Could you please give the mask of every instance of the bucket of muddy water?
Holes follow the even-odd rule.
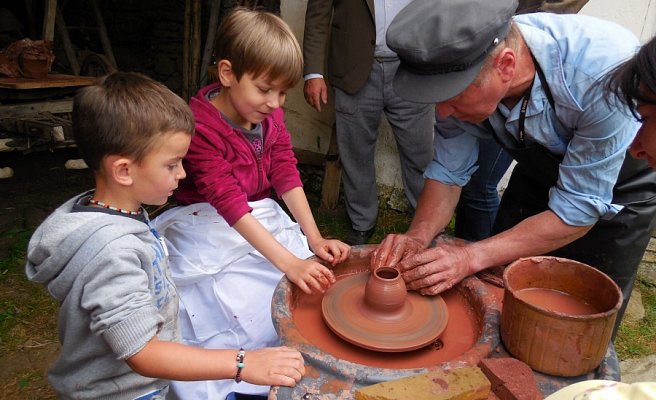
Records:
[[[526,363],[534,370],[553,375],[568,377],[578,376],[589,372],[596,368],[604,358],[610,341],[618,311],[622,303],[622,295],[618,286],[604,273],[583,263],[563,258],[542,256],[518,259],[505,269],[503,277],[505,288],[500,330],[503,343],[508,351],[516,358]]]

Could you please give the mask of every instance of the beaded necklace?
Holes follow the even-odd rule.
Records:
[[[89,204],[98,206],[104,208],[119,212],[120,213],[128,215],[137,215],[141,214],[141,210],[137,211],[126,210],[112,206],[108,204],[105,204],[104,202],[93,199],[89,199]]]

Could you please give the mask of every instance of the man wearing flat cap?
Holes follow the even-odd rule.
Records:
[[[436,103],[435,157],[424,173],[426,180],[411,226],[405,234],[387,235],[372,257],[372,268],[383,265],[397,265],[409,288],[427,295],[446,291],[465,277],[491,267],[501,266],[522,257],[546,254],[573,259],[590,265],[608,274],[621,288],[625,299],[616,321],[618,327],[636,277],[637,269],[652,232],[656,210],[656,175],[644,162],[631,158],[626,151],[640,126],[627,109],[608,98],[598,80],[636,51],[640,43],[629,31],[613,23],[585,16],[539,13],[514,16],[517,0],[416,0],[400,11],[388,29],[387,44],[402,59],[393,83],[396,94],[413,102]],[[492,137],[517,161],[496,218],[493,237],[478,242],[462,243],[445,242],[429,249],[432,240],[448,225],[463,187],[477,168],[478,141]]]

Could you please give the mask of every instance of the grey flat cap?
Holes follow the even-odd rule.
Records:
[[[399,96],[410,101],[425,103],[437,103],[456,96],[472,83],[482,68],[486,57],[507,34],[509,30],[511,19],[518,5],[517,0],[414,0],[399,12],[390,25],[386,35],[387,46],[397,53],[401,61],[393,83],[394,89]]]

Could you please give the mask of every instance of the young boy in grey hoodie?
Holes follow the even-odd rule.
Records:
[[[73,127],[78,150],[94,174],[95,189],[81,194],[63,204],[38,227],[29,243],[26,272],[29,279],[46,285],[50,294],[60,302],[58,325],[61,353],[49,372],[49,379],[60,398],[72,399],[164,399],[168,391],[168,380],[242,379],[253,384],[294,386],[305,373],[302,356],[296,350],[284,347],[245,351],[241,349],[202,349],[180,344],[177,316],[179,299],[169,274],[167,250],[163,240],[152,227],[142,204],[163,205],[186,174],[180,162],[186,154],[194,127],[193,117],[185,102],[161,84],[139,74],[117,72],[100,79],[97,83],[81,90],[74,100]]]

